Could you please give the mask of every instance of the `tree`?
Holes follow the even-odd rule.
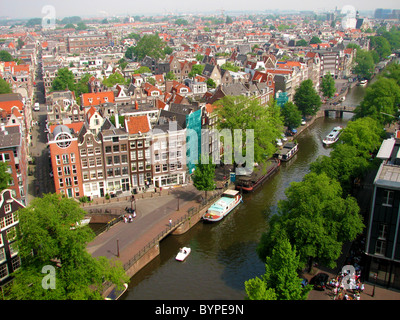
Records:
[[[0,50],[0,61],[7,62],[13,61],[13,58],[11,54],[5,50]]]
[[[170,71],[166,74],[165,79],[168,80],[175,80],[177,79],[175,75],[172,71]]]
[[[387,58],[391,53],[391,47],[389,42],[385,37],[381,36],[374,36],[376,37],[371,37],[370,42],[371,48],[375,50],[378,54],[381,61]]]
[[[151,57],[157,60],[165,57],[165,54],[163,50],[166,44],[159,38],[158,34],[152,35],[148,35],[146,34],[138,41],[136,46],[132,50],[133,55],[137,58],[138,62],[142,60],[147,56]]]
[[[181,26],[183,25],[184,26],[188,25],[188,21],[187,20],[182,18],[179,18],[175,20],[175,24]]]
[[[296,253],[296,249],[292,247],[288,239],[284,238],[278,241],[272,252],[271,257],[266,257],[265,274],[259,278],[251,279],[245,282],[245,287],[247,295],[250,300],[306,300],[309,292],[313,288],[309,285],[303,288],[301,284],[302,279],[298,277],[298,272],[301,268],[300,260]]]
[[[301,125],[302,117],[301,113],[298,109],[296,105],[291,102],[287,102],[283,107],[281,112],[284,119],[284,125],[286,126],[290,129],[292,129],[296,128]]]
[[[53,80],[52,87],[52,91],[56,91],[69,90],[74,91],[75,89],[75,85],[74,76],[72,72],[66,67],[58,70],[57,77]]]
[[[336,91],[335,82],[329,71],[328,73],[323,76],[321,83],[321,90],[324,96],[329,98],[333,97]]]
[[[321,41],[317,36],[313,36],[310,41],[310,44],[317,44],[321,43]]]
[[[134,59],[134,47],[132,46],[130,47],[128,47],[125,53],[125,57],[128,59]]]
[[[355,60],[356,65],[355,66],[353,70],[353,72],[359,76],[359,77],[367,79],[371,79],[372,76],[374,72],[374,68],[375,68],[373,56],[371,52],[363,50],[358,50],[357,52],[357,56]]]
[[[367,159],[359,155],[359,150],[354,146],[346,144],[337,144],[334,149],[330,154],[330,156],[325,156],[323,155],[317,158],[310,166],[310,171],[319,174],[325,173],[330,178],[338,181],[342,187],[343,195],[350,193],[356,178],[361,178],[368,168],[370,163]]]
[[[385,137],[385,132],[382,127],[380,123],[376,120],[370,117],[363,117],[349,122],[347,126],[343,131],[340,137],[339,143],[333,146],[337,149],[340,144],[344,144],[356,147],[357,151],[357,157],[362,157],[365,159],[370,159],[370,154],[375,151],[378,150],[384,137]]]
[[[355,109],[355,118],[370,117],[378,121],[383,124],[390,123],[397,119],[396,115],[398,112],[398,107],[400,103],[400,88],[397,84],[396,80],[383,77],[381,77],[367,88],[364,98],[360,104]]]
[[[221,68],[222,69],[223,69],[235,72],[239,71],[240,69],[239,67],[228,61],[222,65]]]
[[[303,116],[311,115],[315,115],[319,109],[321,105],[321,101],[319,96],[313,87],[313,83],[311,79],[303,80],[300,85],[296,90],[294,97],[294,102],[298,108],[302,113]]]
[[[12,93],[12,90],[8,82],[1,78],[0,79],[0,94],[11,93]]]
[[[139,67],[141,68],[135,70],[134,73],[137,74],[147,73],[151,73],[151,71],[148,67],[144,66]]]
[[[226,96],[216,102],[216,106],[224,106],[217,109],[218,117],[218,121],[217,126],[219,130],[226,129],[231,130],[233,136],[233,130],[242,128],[254,130],[254,141],[251,145],[246,145],[246,134],[242,134],[243,155],[246,153],[247,148],[253,148],[254,152],[254,161],[258,163],[264,163],[276,150],[275,142],[277,138],[281,137],[282,129],[282,118],[280,112],[280,108],[273,99],[267,106],[261,106],[258,100],[242,96]]]
[[[108,281],[121,287],[128,279],[119,261],[111,261],[104,257],[94,258],[86,250],[86,244],[94,238],[94,234],[88,226],[77,227],[76,223],[82,220],[85,212],[79,207],[79,203],[56,194],[47,194],[40,198],[35,198],[28,207],[19,210],[19,228],[17,240],[18,248],[21,259],[21,267],[13,274],[14,278],[7,296],[8,299],[29,300],[79,300],[100,299],[104,281]],[[53,285],[49,288],[42,287],[45,277],[42,272],[44,267],[53,270],[54,279],[45,285]],[[75,227],[71,231],[71,225]]]
[[[102,83],[107,87],[110,88],[116,85],[117,84],[126,84],[127,82],[123,75],[122,75],[118,72],[114,72],[116,73],[111,74],[108,78],[104,79]]]
[[[195,165],[194,173],[192,176],[193,183],[197,190],[201,191],[205,191],[205,199],[207,199],[207,191],[211,191],[215,189],[215,164],[212,164],[209,158],[209,164],[205,163],[207,160],[205,156],[200,159],[199,163]]]
[[[204,69],[205,65],[199,64],[194,64],[191,69],[191,70],[188,75],[191,79],[192,78],[199,74],[201,75]]]
[[[8,172],[8,165],[4,162],[0,162],[0,191],[4,190],[4,189],[8,188],[10,180],[11,181],[12,181],[12,177]]]
[[[308,44],[306,40],[302,39],[298,41],[297,41],[295,45],[298,46],[307,46]]]
[[[343,243],[347,241],[352,241],[364,228],[356,199],[349,196],[342,198],[342,189],[338,181],[330,178],[324,173],[318,174],[311,172],[305,176],[301,182],[292,182],[285,191],[286,199],[278,201],[278,214],[271,219],[269,230],[262,235],[257,251],[262,260],[271,255],[271,251],[282,237],[287,237],[292,245],[297,248],[301,263],[308,263],[310,271],[315,259],[322,264],[331,268],[335,267],[341,252]]]
[[[214,88],[216,87],[216,83],[215,82],[212,78],[208,78],[206,82],[208,88]]]

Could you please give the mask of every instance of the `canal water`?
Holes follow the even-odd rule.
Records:
[[[333,114],[328,118],[319,118],[297,138],[299,145],[299,150],[295,157],[289,163],[283,163],[279,171],[254,193],[244,195],[244,202],[233,212],[221,221],[214,224],[207,224],[200,222],[185,234],[178,236],[169,236],[160,243],[160,255],[135,275],[130,281],[128,290],[120,299],[125,300],[208,300],[221,299],[242,300],[245,296],[244,282],[251,278],[262,275],[265,271],[264,263],[257,257],[256,248],[262,234],[268,226],[269,217],[277,212],[277,204],[279,200],[285,198],[285,190],[292,181],[301,181],[305,174],[309,173],[309,166],[319,155],[329,155],[330,151],[322,145],[322,139],[337,125],[345,126],[352,116],[345,112],[343,119],[335,119]],[[366,89],[362,87],[356,87],[350,90],[346,98],[346,105],[357,105],[362,99]],[[179,248],[187,245],[193,250],[184,263],[174,260]]]

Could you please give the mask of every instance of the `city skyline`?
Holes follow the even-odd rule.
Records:
[[[0,16],[12,19],[41,18],[48,14],[44,8],[51,5],[54,9],[55,17],[59,19],[69,16],[94,17],[111,17],[117,15],[154,15],[177,14],[198,14],[208,12],[214,12],[215,13],[240,11],[253,12],[258,11],[261,13],[271,10],[320,11],[333,11],[336,7],[339,11],[345,6],[351,6],[360,11],[372,11],[379,8],[395,9],[399,7],[398,0],[383,0],[378,3],[374,1],[352,0],[354,1],[338,0],[334,2],[310,0],[305,0],[301,2],[294,0],[286,0],[284,7],[278,2],[271,2],[263,3],[257,0],[248,0],[245,5],[242,1],[235,0],[231,1],[227,0],[218,1],[218,2],[207,0],[200,2],[191,1],[185,2],[174,0],[167,1],[155,0],[151,0],[140,2],[132,2],[124,0],[115,0],[111,2],[104,0],[97,0],[95,4],[89,1],[85,1],[71,0],[67,1],[55,0],[38,0],[33,2],[25,0],[15,0],[11,2],[0,2]]]

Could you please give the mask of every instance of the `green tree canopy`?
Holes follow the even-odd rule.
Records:
[[[353,197],[342,198],[342,189],[339,182],[328,177],[325,173],[319,174],[312,172],[305,176],[301,182],[292,182],[285,191],[286,199],[278,201],[278,214],[273,216],[270,222],[270,229],[262,235],[260,243],[257,249],[259,255],[262,260],[271,255],[271,251],[282,237],[287,237],[292,245],[297,248],[301,263],[308,263],[310,270],[314,260],[322,264],[332,268],[336,266],[336,261],[340,255],[343,243],[347,241],[352,241],[364,229],[357,202]]]
[[[329,98],[333,97],[336,91],[335,82],[333,77],[329,72],[323,76],[321,83],[321,90],[324,96]]]
[[[321,43],[321,39],[320,41],[319,37],[315,36],[313,36],[310,41],[310,44],[317,44]]]
[[[308,46],[308,44],[306,40],[302,39],[298,40],[300,41],[297,41],[295,45],[298,46]]]
[[[17,240],[19,252],[21,259],[21,266],[13,275],[15,276],[6,298],[21,300],[78,300],[101,299],[102,285],[105,280],[120,286],[128,279],[120,263],[106,259],[105,257],[93,258],[86,250],[86,244],[94,238],[94,234],[88,226],[71,228],[84,218],[84,212],[75,201],[56,194],[47,194],[42,198],[35,198],[28,207],[19,210],[20,231]],[[44,275],[42,271],[44,266],[48,266],[55,269],[55,288],[43,288],[43,282]]]
[[[299,258],[296,253],[296,249],[292,247],[288,239],[284,238],[279,240],[272,251],[272,255],[266,258],[265,270],[265,274],[261,276],[261,279],[257,277],[249,280],[245,282],[245,289],[247,294],[247,298],[251,300],[306,300],[309,292],[313,288],[309,285],[303,288],[301,284],[302,279],[298,275],[298,271],[301,269],[302,265]]]
[[[72,72],[66,67],[58,70],[57,77],[53,80],[52,87],[52,91],[57,91],[68,90],[66,89],[73,91],[75,90],[75,85],[74,76]]]
[[[385,37],[381,36],[374,36],[376,37],[371,37],[370,42],[371,47],[378,53],[380,60],[383,60],[387,58],[391,53],[391,47],[389,42]]]
[[[164,41],[159,38],[158,33],[154,35],[145,35],[138,41],[136,46],[132,48],[132,53],[137,59],[139,61],[143,60],[147,56],[151,57],[157,60],[165,57],[165,54],[163,50],[166,45]]]
[[[248,97],[240,96],[226,96],[215,104],[222,107],[217,109],[219,120],[217,125],[219,130],[224,129],[230,129],[233,137],[233,130],[238,129],[250,129],[254,130],[254,144],[250,146],[246,146],[246,136],[243,131],[242,142],[244,146],[243,151],[244,155],[247,147],[254,148],[254,162],[263,163],[276,151],[275,143],[277,138],[281,137],[283,127],[282,118],[280,112],[280,108],[273,99],[267,106],[262,106],[257,99],[252,99]]]
[[[204,69],[205,65],[199,64],[194,64],[191,69],[191,70],[188,75],[191,78],[196,76],[197,75],[201,75]]]
[[[192,176],[193,183],[197,190],[201,191],[205,191],[205,199],[207,199],[207,191],[211,191],[215,189],[216,185],[215,184],[215,164],[211,163],[210,159],[205,159],[205,157],[201,158],[198,164],[195,165],[194,173]],[[208,161],[210,163],[204,163]]]
[[[311,79],[303,80],[300,85],[296,90],[294,97],[294,102],[298,108],[302,113],[303,116],[311,115],[315,115],[319,109],[321,105],[321,101],[319,96],[313,86],[313,83]]]
[[[1,78],[0,79],[0,94],[11,93],[12,93],[12,90],[8,82]]]
[[[353,72],[359,76],[359,77],[367,79],[371,79],[372,76],[375,68],[373,54],[369,51],[361,50],[357,50],[357,55],[355,61],[356,64],[354,68],[353,67]]]
[[[288,127],[289,129],[293,129],[296,128],[301,125],[302,118],[302,114],[301,113],[298,109],[296,105],[291,102],[287,102],[283,107],[281,112],[284,119],[284,125]]]
[[[0,50],[0,61],[9,62],[14,60],[11,54],[5,50]]]
[[[370,117],[384,124],[392,122],[397,119],[398,107],[400,104],[400,88],[395,80],[382,77],[367,88],[364,98],[360,104],[355,110],[355,118]]]
[[[118,72],[115,72],[105,79],[104,79],[102,83],[107,87],[110,88],[116,85],[117,84],[127,84],[127,80],[124,78],[125,77]]]

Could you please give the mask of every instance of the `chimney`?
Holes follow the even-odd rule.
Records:
[[[135,104],[135,109],[138,110],[138,103],[136,99]]]
[[[115,115],[115,125],[117,129],[120,127],[119,120],[119,115],[117,112]]]

